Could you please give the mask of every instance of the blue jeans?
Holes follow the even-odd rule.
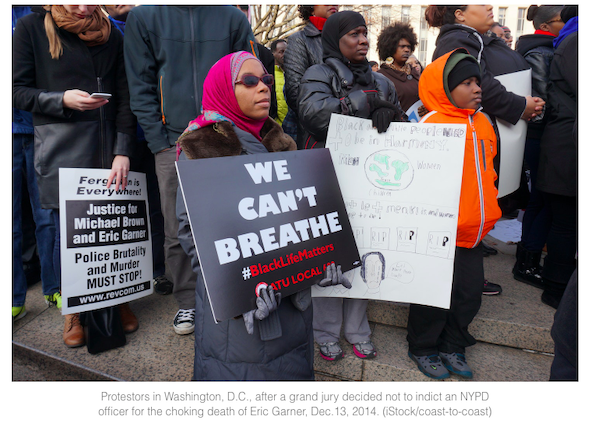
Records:
[[[60,290],[59,280],[56,275],[53,264],[53,256],[55,237],[55,229],[50,210],[41,208],[34,167],[34,136],[30,134],[13,134],[13,164],[12,168],[13,196],[13,307],[19,307],[24,305],[27,291],[27,284],[24,272],[22,258],[22,216],[21,203],[22,185],[27,184],[33,216],[36,228],[35,234],[41,269],[42,289],[44,295],[51,295]]]

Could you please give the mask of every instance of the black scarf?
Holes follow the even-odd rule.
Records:
[[[340,39],[351,30],[360,26],[366,26],[366,23],[362,15],[353,11],[341,11],[330,16],[325,24],[322,32],[323,60],[330,58],[335,58],[343,62],[352,72],[354,76],[354,82],[361,85],[368,85],[373,81],[371,70],[368,60],[365,58],[363,62],[354,64],[342,55],[339,45]]]

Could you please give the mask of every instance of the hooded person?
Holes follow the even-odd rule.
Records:
[[[416,362],[420,371],[433,379],[446,379],[451,372],[466,378],[471,378],[473,374],[465,359],[465,348],[477,343],[467,329],[480,308],[484,275],[481,241],[502,215],[497,202],[496,173],[493,166],[493,159],[497,152],[497,141],[494,129],[488,119],[481,111],[481,71],[477,60],[465,49],[459,48],[440,57],[425,68],[419,82],[419,95],[424,105],[430,112],[422,118],[421,123],[461,124],[466,126],[466,137],[458,221],[450,310],[410,304],[408,324],[409,357]]]
[[[213,317],[184,204],[179,193],[177,204],[180,243],[191,259],[193,269],[197,275],[196,296],[194,380],[310,380],[314,379],[313,364],[312,313],[309,288],[282,300],[270,285],[258,300],[258,308],[236,318],[216,323]],[[210,70],[204,82],[202,106],[202,114],[190,123],[177,142],[178,160],[190,160],[216,157],[296,150],[295,143],[268,114],[273,80],[259,60],[249,53],[241,51],[222,57]]]

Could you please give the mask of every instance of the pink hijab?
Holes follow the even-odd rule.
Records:
[[[239,106],[234,92],[235,82],[243,63],[248,59],[254,59],[258,61],[266,72],[265,68],[259,59],[245,51],[239,51],[225,56],[213,65],[205,79],[203,87],[202,106],[202,114],[188,124],[184,134],[221,121],[233,122],[237,127],[254,135],[257,139],[261,140],[260,132],[267,118],[259,120],[252,119],[244,115]]]

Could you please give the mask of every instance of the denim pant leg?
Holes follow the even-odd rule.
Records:
[[[24,155],[22,147],[23,140],[27,137],[32,137],[32,135],[18,134],[13,134],[12,179],[12,188],[13,192],[12,201],[12,208],[13,226],[12,230],[13,244],[13,296],[12,307],[20,307],[24,305],[26,296],[27,284],[23,267],[22,256],[22,213],[21,208],[22,186]]]
[[[164,220],[165,243],[164,244],[166,264],[171,276],[173,284],[173,294],[180,309],[195,309],[195,289],[197,277],[192,268],[190,258],[183,249],[178,239],[179,224],[176,213],[176,203],[178,183],[175,165],[177,149],[173,148],[155,155],[155,168],[158,179],[162,213]]]
[[[45,209],[41,208],[39,193],[34,166],[34,139],[32,137],[24,142],[24,149],[27,184],[32,211],[36,227],[35,234],[41,269],[42,289],[44,295],[52,295],[60,290],[60,286],[54,270],[53,259],[53,255],[55,235],[55,228],[53,220],[51,216],[51,209]]]
[[[54,223],[55,233],[53,253],[53,262],[54,270],[58,284],[62,283],[61,282],[61,268],[60,245],[60,218],[59,209],[51,209],[51,216]]]

